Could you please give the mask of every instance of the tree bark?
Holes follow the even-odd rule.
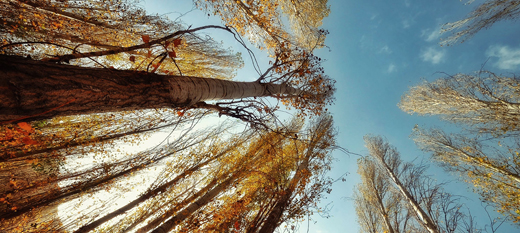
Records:
[[[385,161],[381,160],[381,164],[394,183],[415,212],[423,226],[431,233],[440,233],[437,226],[434,222],[423,209],[416,200],[411,193],[408,192],[408,191],[394,173],[391,168],[387,165]]]
[[[297,96],[302,92],[284,84],[249,82],[238,82],[208,78],[184,76],[168,76],[142,72],[95,68],[79,67],[32,60],[14,56],[0,55],[0,119],[0,123],[8,123],[21,120],[39,120],[57,116],[160,108],[188,107],[202,101],[224,99],[237,99],[251,97],[259,97],[280,95],[287,96]]]

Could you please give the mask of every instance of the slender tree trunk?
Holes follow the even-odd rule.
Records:
[[[291,180],[283,195],[281,199],[275,206],[267,218],[263,226],[259,231],[259,233],[271,233],[275,230],[279,223],[283,213],[289,204],[291,199],[291,197],[298,184],[304,177],[304,172],[308,172],[308,166],[311,155],[308,153],[304,161],[299,165],[295,174]]]
[[[317,145],[324,140],[327,140],[326,137],[332,126],[332,118],[328,117],[321,117],[314,125],[306,145],[306,149],[303,153],[304,153],[303,157],[287,187],[284,191],[284,194],[281,199],[275,206],[258,232],[261,233],[271,233],[275,231],[276,227],[280,224],[280,220],[284,212],[291,202],[291,197],[296,189],[301,185],[305,187],[306,183],[302,183],[310,173],[309,166],[310,161],[316,154]]]
[[[279,84],[252,82],[238,82],[207,78],[183,76],[173,76],[159,75],[142,72],[94,68],[79,67],[32,60],[19,57],[0,55],[0,123],[5,123],[21,120],[37,120],[62,115],[73,115],[131,110],[161,108],[188,107],[198,102],[221,99],[234,99],[280,95],[293,96],[300,94],[299,90],[283,84]]]
[[[199,209],[204,206],[208,203],[215,197],[228,187],[237,177],[237,173],[228,178],[206,193],[196,201],[192,203],[185,208],[167,221],[162,224],[154,230],[153,229],[152,233],[164,233],[168,232],[172,229],[178,224],[183,221],[192,214]],[[143,231],[138,231],[138,233],[145,232]]]
[[[158,162],[167,157],[173,155],[177,151],[183,150],[179,149],[174,152],[168,153],[160,156],[156,158],[152,161],[146,160],[138,164],[126,167],[114,174],[106,176],[98,177],[85,183],[81,183],[80,185],[73,186],[69,189],[62,188],[56,193],[49,193],[38,201],[33,201],[26,205],[15,210],[10,210],[4,213],[0,213],[0,219],[8,219],[16,217],[31,211],[34,209],[41,207],[46,206],[59,200],[64,200],[82,192],[84,192],[122,177],[131,173],[139,170],[153,163]]]
[[[408,191],[401,182],[391,169],[384,161],[380,161],[382,166],[390,177],[399,190],[403,195],[404,199],[407,200],[410,205],[418,217],[421,222],[430,233],[440,233],[436,225],[433,221],[422,208],[414,197]]]
[[[380,196],[376,189],[372,179],[371,185],[374,191],[379,209],[380,215],[384,220],[384,223],[388,230],[388,233],[394,233],[394,231],[393,226],[392,226],[390,221],[388,212],[384,205],[383,201]]]
[[[496,165],[490,162],[485,161],[481,161],[476,157],[459,148],[456,147],[451,144],[446,142],[441,142],[439,139],[438,143],[456,152],[460,153],[461,156],[479,166],[481,166],[490,170],[494,172],[502,175],[516,182],[520,183],[520,176]]]
[[[154,189],[149,191],[133,201],[122,207],[87,225],[81,227],[74,233],[85,233],[90,231],[102,224],[121,214],[122,214],[131,209],[150,198],[161,192],[165,192],[168,188],[173,186],[179,181],[194,172],[218,158],[224,155],[232,149],[244,142],[241,142],[232,146],[215,156],[201,163],[194,166],[180,174],[170,181]]]
[[[118,216],[135,207],[141,203],[145,201],[159,193],[166,191],[170,187],[174,185],[179,181],[185,177],[190,173],[197,170],[200,167],[198,166],[190,169],[177,176],[172,180],[162,185],[155,189],[149,191],[133,201],[122,207],[110,213],[95,221],[81,227],[74,233],[85,233],[93,230],[100,225],[112,219],[113,218]]]

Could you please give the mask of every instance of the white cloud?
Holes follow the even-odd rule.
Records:
[[[509,46],[493,45],[488,48],[486,52],[486,55],[492,57],[498,57],[498,61],[494,63],[494,67],[495,66],[501,69],[505,69],[509,70],[516,69],[520,63],[520,48],[510,48]]]
[[[425,38],[426,41],[429,42],[435,41],[439,39],[441,35],[442,26],[440,25],[439,24],[436,28],[432,29],[431,28],[425,29],[421,31],[421,37]]]
[[[420,56],[422,60],[426,62],[430,62],[433,64],[437,64],[443,61],[444,58],[446,54],[445,50],[437,49],[434,47],[429,47],[429,48],[423,51]]]
[[[390,54],[392,53],[392,50],[387,46],[389,45],[387,45],[383,46],[380,50],[379,53],[383,53]]]
[[[387,69],[387,71],[386,69],[387,73],[391,73],[396,71],[397,69],[397,68],[394,64],[390,64]]]
[[[404,29],[409,28],[411,25],[410,21],[408,20],[402,20],[402,25]]]

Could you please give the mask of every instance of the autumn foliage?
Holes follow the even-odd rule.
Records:
[[[319,14],[303,22],[302,13],[290,14],[292,29],[279,25],[282,15],[293,11],[276,12],[271,9],[279,4],[267,1],[230,2],[207,6],[219,13],[230,6],[237,18],[248,19],[240,22],[227,14],[221,16],[226,26],[213,25],[191,28],[161,16],[149,15],[133,1],[121,0],[100,1],[0,0],[1,26],[0,56],[7,69],[1,69],[0,138],[0,182],[7,185],[0,187],[0,232],[117,232],[134,230],[140,232],[171,230],[182,232],[272,232],[283,223],[296,230],[299,222],[320,210],[318,203],[324,192],[330,192],[331,180],[324,175],[330,168],[331,160],[330,153],[335,147],[332,119],[326,112],[326,106],[333,101],[334,81],[325,75],[319,58],[313,54],[313,49],[322,47],[326,31],[319,29],[322,19],[329,13],[325,0],[316,5],[309,1],[282,3],[283,7],[304,10],[314,7]],[[240,36],[257,27],[262,31],[263,39],[248,38],[256,45],[267,48],[272,59],[267,69],[258,73],[257,79],[250,83],[231,81],[243,62],[240,56],[204,34],[208,29],[225,31],[247,49]],[[223,124],[197,131],[195,126],[211,113],[236,118],[249,125],[243,132]],[[177,102],[174,90],[181,90],[190,94],[194,92],[229,94],[228,100],[220,100],[219,96],[198,100],[191,98]],[[277,112],[283,105],[295,109],[296,118],[288,123],[277,118]],[[164,136],[151,147],[143,142],[158,135]],[[203,83],[208,90],[192,87],[194,80]],[[242,85],[260,92],[253,94],[244,93]],[[28,69],[13,68],[22,65]]]

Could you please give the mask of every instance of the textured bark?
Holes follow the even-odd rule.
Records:
[[[32,60],[13,56],[0,56],[0,119],[2,123],[19,120],[37,120],[62,115],[72,115],[144,109],[182,107],[187,107],[202,101],[222,99],[235,99],[278,95],[293,96],[300,94],[298,90],[282,84],[276,84],[253,82],[237,82],[199,77],[158,75],[149,73],[108,69],[79,67]]]

